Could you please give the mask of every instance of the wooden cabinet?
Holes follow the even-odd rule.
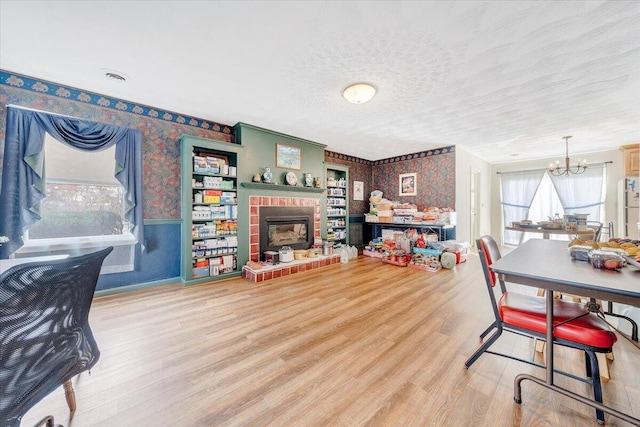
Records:
[[[640,174],[640,144],[631,144],[629,145],[621,146],[619,149],[623,151],[624,171],[624,175],[627,176],[636,175],[636,176]]]
[[[181,139],[182,171],[182,223],[181,278],[184,285],[195,284],[240,274],[237,262],[238,240],[237,233],[238,229],[237,182],[238,148],[232,144],[185,135]]]
[[[326,187],[327,191],[326,204],[326,208],[324,214],[324,219],[323,236],[325,240],[330,241],[348,244],[348,228],[349,224],[348,207],[348,166],[326,164],[325,169]]]

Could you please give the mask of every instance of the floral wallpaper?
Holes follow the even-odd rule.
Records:
[[[419,210],[433,206],[443,208],[455,208],[455,147],[451,146],[433,150],[374,161],[372,166],[373,186],[383,192],[383,197],[390,200],[416,204]],[[417,196],[399,196],[399,174],[417,173]]]
[[[235,142],[234,132],[231,126],[126,101],[54,83],[0,70],[0,166],[1,173],[6,123],[6,105],[16,105],[106,123],[138,129],[142,132],[144,212],[144,219],[179,219],[181,215],[180,198],[180,135],[187,134],[231,143]],[[455,195],[455,150],[453,146],[380,160],[372,161],[325,150],[325,162],[349,166],[349,190],[353,194],[353,181],[362,181],[364,185],[364,201],[350,200],[350,214],[361,214],[370,211],[368,198],[372,190],[382,190],[385,198],[414,203],[421,209],[429,206],[454,207]],[[417,172],[418,195],[398,197],[398,174]]]
[[[1,173],[6,125],[6,105],[14,105],[106,123],[138,129],[142,132],[144,215],[144,219],[179,219],[181,215],[180,198],[180,149],[179,138],[183,133],[231,143],[235,141],[232,127],[155,108],[132,103],[77,89],[0,70],[0,142],[0,177]]]
[[[373,161],[366,160],[355,157],[329,151],[325,151],[325,162],[349,166],[349,187],[353,192],[353,180],[362,181],[364,185],[364,201],[358,201],[350,200],[350,214],[361,214],[369,212],[369,196],[372,191],[379,190],[383,192],[383,197],[390,200],[416,204],[420,210],[433,206],[443,208],[455,208],[455,146],[450,146],[437,149]],[[399,174],[416,173],[418,195],[414,196],[399,196]]]

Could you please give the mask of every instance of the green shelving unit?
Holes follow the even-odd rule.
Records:
[[[349,228],[349,180],[348,173],[349,167],[342,165],[325,163],[326,206],[323,213],[322,224],[323,222],[323,239],[331,242],[338,243],[348,244],[349,240],[348,232]]]
[[[185,285],[192,285],[241,275],[237,257],[239,243],[238,234],[238,161],[242,146],[234,144],[185,135],[181,137],[182,177],[181,181],[182,201],[181,281]]]

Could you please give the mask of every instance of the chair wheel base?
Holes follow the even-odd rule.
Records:
[[[54,416],[48,415],[38,422],[34,427],[64,427],[59,424],[55,424],[54,420]]]
[[[514,397],[514,402],[518,404],[522,404],[522,399],[521,399]]]

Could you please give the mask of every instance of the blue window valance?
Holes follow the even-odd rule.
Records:
[[[83,150],[100,151],[115,145],[116,170],[114,176],[125,188],[125,219],[131,223],[131,232],[139,244],[144,244],[143,223],[141,131],[120,126],[110,125],[8,105],[0,201],[0,235],[9,237],[10,241],[0,246],[0,258],[7,258],[23,245],[22,234],[40,219],[39,208],[40,201],[45,197],[44,186],[44,161],[43,150],[45,133],[48,133],[57,140],[67,145]]]

